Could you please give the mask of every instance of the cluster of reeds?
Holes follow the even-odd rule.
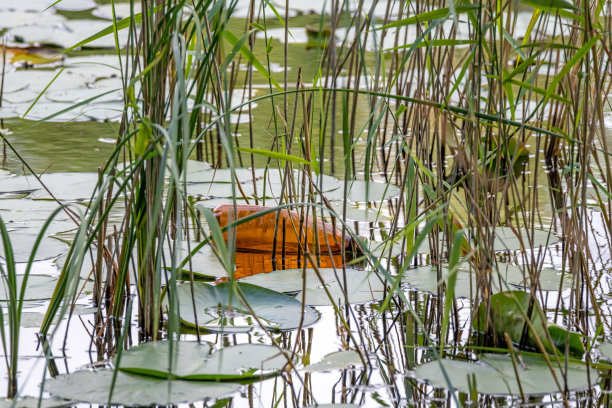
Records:
[[[318,192],[323,188],[321,174],[333,174],[348,181],[355,178],[383,180],[401,187],[400,198],[385,204],[394,221],[368,225],[368,234],[397,242],[405,250],[399,262],[381,261],[365,250],[367,263],[390,284],[390,294],[381,307],[395,313],[407,307],[410,311],[385,323],[381,344],[393,326],[400,323],[403,346],[419,344],[414,337],[425,336],[425,344],[464,344],[452,279],[441,283],[436,297],[419,306],[415,296],[401,293],[396,276],[405,276],[421,259],[416,255],[419,244],[428,240],[430,252],[425,261],[438,266],[468,262],[477,278],[472,297],[473,305],[489,302],[496,263],[494,244],[496,227],[503,226],[526,232],[524,247],[538,248],[532,231],[545,228],[563,237],[558,263],[572,276],[570,303],[555,309],[567,326],[589,336],[609,332],[609,318],[598,306],[599,291],[593,268],[608,265],[611,246],[610,185],[612,174],[603,116],[610,90],[610,4],[603,0],[573,4],[563,0],[538,1],[533,9],[519,2],[401,2],[360,2],[358,6],[339,0],[329,0],[330,13],[319,18],[314,48],[309,51],[309,66],[291,66],[289,1],[282,5],[266,1],[250,3],[247,19],[231,19],[237,1],[141,0],[143,13],[114,23],[109,31],[130,30],[127,65],[122,68],[126,108],[113,155],[109,158],[71,251],[40,334],[47,335],[54,317],[69,300],[88,248],[94,246],[94,301],[99,308],[94,339],[102,358],[118,353],[131,334],[131,302],[137,303],[139,340],[148,341],[180,332],[173,292],[181,270],[189,263],[180,250],[197,251],[190,243],[197,237],[201,245],[212,245],[211,235],[220,233],[211,214],[200,214],[186,194],[187,158],[196,157],[216,167],[268,167],[300,172],[298,184],[293,177],[284,177],[282,194],[275,198],[243,197],[232,170],[233,197],[268,206],[307,203],[296,207],[304,218],[328,217],[330,204]],[[514,261],[527,266],[528,284],[534,303],[541,295],[538,276],[550,253],[543,250],[520,250]],[[233,269],[233,244],[213,246],[231,278]],[[19,327],[19,293],[14,288],[9,310],[10,327]],[[595,217],[600,240],[608,256],[598,256],[590,242]],[[122,225],[110,227],[106,216],[119,205],[126,211]],[[336,214],[345,234],[357,235],[345,216],[348,203]],[[285,27],[281,45],[267,35],[267,27]],[[249,115],[248,125],[231,124],[232,112]],[[257,115],[268,119],[265,128],[255,127],[253,103],[258,102]],[[271,59],[283,60],[283,74],[271,74]],[[355,317],[348,308],[337,310],[345,322]],[[6,278],[15,287],[9,256]],[[162,298],[167,295],[169,311],[163,314]],[[18,340],[18,332],[10,332],[12,348]],[[529,12],[527,29],[518,27]],[[491,336],[489,345],[506,347]],[[237,102],[235,90],[242,90],[243,99]],[[304,266],[314,255],[303,253]],[[14,395],[16,383],[11,382],[8,395]],[[242,139],[232,136],[239,131],[249,136]],[[478,330],[493,333],[490,326]]]

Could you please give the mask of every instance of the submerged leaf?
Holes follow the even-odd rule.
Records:
[[[588,370],[584,364],[573,362],[567,362],[567,371],[565,371],[565,361],[561,360],[559,366],[555,360],[551,358],[551,363],[556,375],[554,377],[543,356],[525,355],[516,355],[516,367],[510,355],[504,354],[482,354],[480,362],[475,363],[448,359],[442,359],[426,363],[415,368],[415,375],[420,379],[426,380],[438,387],[455,389],[468,394],[475,389],[480,393],[494,395],[519,395],[522,390],[525,395],[540,394],[548,394],[565,391],[565,385],[570,390],[582,389],[597,381],[597,373],[593,370]],[[515,373],[517,369],[520,386]],[[559,386],[555,381],[556,376]]]
[[[110,398],[110,403],[128,406],[144,406],[157,404],[162,405],[185,403],[208,399],[214,399],[234,393],[240,388],[240,384],[224,382],[203,382],[174,380],[170,381],[153,377],[132,375],[118,372],[111,397],[110,393],[113,377],[113,370],[100,370],[98,371],[81,371],[48,379],[45,385],[45,390],[58,397],[95,404],[107,404]]]
[[[245,300],[265,327],[271,330],[290,330],[308,326],[315,323],[320,317],[318,312],[312,308],[303,306],[300,302],[286,295],[261,287],[246,283],[233,283],[226,282],[215,286],[203,283],[193,283],[193,301],[191,284],[178,285],[177,290],[181,321],[190,326],[198,325],[202,329],[217,332],[247,332],[258,326],[256,319],[252,316],[249,310],[238,297],[234,287],[241,292]]]

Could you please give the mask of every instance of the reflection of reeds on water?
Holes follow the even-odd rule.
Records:
[[[235,257],[235,267],[236,265],[235,276],[236,279],[261,273],[267,273],[277,270],[304,268],[304,257],[297,254],[285,254],[283,258],[278,253],[275,259],[270,253],[236,252]],[[331,256],[327,255],[320,255],[318,267],[323,268],[342,267],[342,256],[339,254]]]

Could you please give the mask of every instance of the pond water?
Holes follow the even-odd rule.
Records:
[[[184,267],[198,282],[177,302],[193,302],[196,312],[183,313],[180,340],[209,342],[217,352],[241,344],[274,344],[297,354],[292,368],[257,374],[262,362],[247,362],[256,352],[232,355],[215,363],[238,376],[223,389],[195,389],[195,383],[177,380],[173,401],[156,401],[194,406],[305,406],[331,404],[349,406],[606,406],[609,393],[610,353],[602,346],[611,335],[609,208],[596,199],[606,181],[605,169],[592,165],[592,179],[584,184],[587,209],[583,220],[587,272],[577,294],[568,266],[566,229],[551,198],[544,135],[530,135],[525,144],[529,154],[522,180],[522,190],[533,189],[530,207],[520,209],[540,236],[529,250],[527,228],[498,227],[491,258],[499,263],[499,282],[492,285],[491,292],[530,288],[524,274],[534,262],[541,275],[536,296],[545,319],[582,332],[589,353],[570,363],[567,375],[558,370],[558,377],[569,378],[567,395],[556,392],[561,386],[542,379],[551,375],[542,357],[482,353],[471,327],[479,304],[471,299],[478,282],[466,264],[456,272],[454,305],[448,308],[438,290],[438,270],[430,267],[432,255],[446,244],[436,238],[426,239],[409,259],[406,239],[382,249],[379,243],[414,220],[407,209],[411,200],[400,186],[409,172],[394,167],[417,167],[409,154],[397,148],[397,129],[375,121],[369,98],[362,95],[353,106],[357,132],[351,147],[357,181],[371,176],[372,182],[344,182],[345,157],[342,108],[337,109],[332,130],[313,126],[322,135],[319,188],[338,214],[347,201],[347,227],[368,240],[368,248],[381,262],[397,292],[390,296],[383,278],[367,272],[374,266],[360,259],[335,273],[329,268],[342,266],[341,255],[319,256],[320,276],[302,277],[303,254],[238,252],[235,257],[236,277],[247,277],[241,284],[262,324],[255,324],[249,310],[230,296],[228,307],[226,270],[207,244]],[[53,322],[48,361],[38,335],[63,266],[98,177],[116,147],[124,105],[118,58],[111,49],[116,42],[110,35],[57,58],[56,53],[109,26],[113,15],[109,3],[90,0],[63,0],[47,10],[50,0],[19,2],[0,0],[0,25],[8,41],[0,119],[6,140],[0,183],[0,213],[11,238],[19,276],[25,274],[30,251],[46,219],[60,207],[50,196],[70,205],[71,213],[60,210],[41,240],[26,289],[18,351],[18,396],[44,397],[46,406],[107,404],[103,387],[110,379],[86,376],[114,365],[115,344],[108,327],[100,329],[93,298],[96,249],[85,257],[71,318]],[[268,62],[270,75],[293,89],[299,77],[308,88],[332,80],[337,87],[351,87],[357,77],[349,69],[332,78],[318,72],[322,45],[313,42],[312,27],[329,24],[332,2],[290,0],[286,60],[283,27],[270,6],[265,13],[269,30],[256,32],[258,42],[271,38],[272,49],[255,48],[255,56]],[[232,139],[237,145],[271,150],[275,125],[272,113],[285,103],[282,97],[261,100],[231,113]],[[218,169],[194,160],[187,165],[186,189],[197,209],[213,208],[232,199],[231,177],[223,158]],[[259,204],[276,205],[283,178],[267,156],[243,154],[237,158],[237,175],[243,195],[252,198],[263,191],[271,193]],[[173,383],[120,376],[128,390],[116,389],[124,405],[153,404],[156,393]],[[243,75],[253,69],[251,88],[238,84],[227,95],[231,108],[270,92],[271,85],[251,67],[243,64],[232,67]],[[371,18],[382,19],[399,11],[399,2],[348,1],[346,16],[367,9]],[[364,66],[376,60],[376,50],[398,47],[396,35],[381,39],[373,29],[362,38]],[[113,333],[135,350],[139,340],[137,287],[133,284],[125,301],[132,306],[132,320],[125,333]],[[612,142],[612,115],[609,102],[601,108],[604,136],[592,143],[600,150],[594,156],[603,161]],[[109,248],[118,246],[127,201],[120,199],[109,214]],[[570,19],[551,14],[539,28],[543,37],[569,34]],[[411,94],[400,81],[390,88],[375,83],[382,78],[370,72],[359,75],[361,89]],[[467,41],[474,36],[471,21],[443,22],[441,32],[456,30],[454,39]],[[532,9],[521,4],[513,34],[520,40],[531,29]],[[240,0],[228,25],[243,34],[250,2]],[[471,214],[456,195],[448,200],[455,217],[466,227]],[[347,23],[336,32],[338,50],[355,39],[356,28]],[[136,368],[164,366],[166,356],[153,353],[143,357]],[[372,145],[368,129],[378,129],[374,156],[381,158],[374,172],[367,166]],[[286,102],[292,117],[305,115],[299,96],[289,94]],[[413,25],[399,29],[406,45],[415,42],[423,30]],[[526,372],[525,384],[499,389],[519,367]],[[203,162],[216,163],[222,149],[216,140],[202,155]],[[520,103],[511,120],[521,121],[536,109],[529,101]],[[446,128],[433,113],[424,113],[421,121],[436,129]],[[470,43],[457,44],[456,54],[445,58],[461,62]],[[199,243],[193,235],[177,251],[183,257]],[[293,295],[295,299],[250,288],[250,283]],[[2,308],[7,324],[6,277],[3,271]],[[117,18],[129,17],[128,3],[117,3]],[[570,332],[561,328],[563,351],[570,351]],[[414,84],[432,69],[414,66]],[[49,192],[30,174],[23,161],[42,178]],[[8,385],[8,365],[0,363],[0,375]],[[123,48],[129,40],[126,29],[116,38]],[[289,178],[299,185],[307,172],[296,172]],[[68,401],[52,400],[47,384]],[[89,371],[82,381],[62,375]],[[398,110],[401,101],[387,100],[389,109]],[[284,2],[272,3],[284,19]],[[164,250],[164,264],[170,264],[170,244]],[[423,183],[416,189],[420,198],[428,195]],[[35,406],[37,401],[23,400],[14,406]],[[551,57],[548,61],[555,70],[564,65]],[[52,365],[61,380],[49,380]],[[490,88],[481,90],[484,109]],[[560,187],[565,192],[571,187],[562,179]],[[445,390],[455,379],[457,391]],[[463,385],[464,373],[475,371]],[[350,349],[359,353],[332,354]],[[554,117],[551,107],[542,114]],[[500,308],[512,309],[500,300]],[[448,359],[438,363],[439,353]],[[443,327],[448,337],[439,338]],[[2,354],[9,356],[7,343]]]

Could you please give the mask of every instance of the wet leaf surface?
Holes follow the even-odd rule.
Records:
[[[13,255],[15,262],[28,262],[32,252],[34,244],[38,237],[38,231],[35,229],[28,231],[15,231],[9,232],[9,236]],[[36,261],[54,258],[68,251],[68,245],[60,240],[50,237],[45,236],[41,240],[33,259]],[[4,240],[0,239],[0,258],[6,259]]]
[[[413,289],[428,293],[437,294],[438,285],[448,280],[449,271],[446,265],[441,267],[441,277],[439,281],[437,268],[432,266],[424,266],[414,269],[408,269],[401,280]],[[527,271],[521,267],[504,263],[497,263],[497,269],[493,272],[496,278],[491,280],[491,293],[497,293],[501,291],[518,287],[528,287],[531,281],[527,275]],[[462,264],[457,270],[457,277],[455,283],[455,298],[471,298],[475,293],[477,287],[476,272],[466,264]],[[563,279],[563,288],[567,288],[571,282],[571,277],[551,269],[542,269],[539,274],[541,289],[547,291],[558,290]]]
[[[119,404],[128,406],[161,404],[161,405],[185,403],[208,399],[214,399],[234,393],[240,388],[240,384],[226,382],[222,383],[174,380],[170,381],[153,377],[132,375],[118,372],[112,394],[110,392],[113,379],[113,370],[99,370],[97,371],[81,371],[70,374],[65,374],[47,380],[46,390],[55,396],[68,399],[95,404],[107,404],[109,400],[114,404]]]
[[[557,353],[564,356],[567,348],[570,355],[581,358],[585,351],[583,344],[583,336],[576,332],[570,331],[558,325],[543,319],[544,314],[540,305],[537,300],[533,303],[530,302],[530,294],[522,291],[512,291],[510,292],[502,292],[491,296],[491,314],[487,313],[486,303],[481,303],[478,309],[477,319],[474,323],[475,330],[483,330],[488,320],[487,316],[491,317],[494,332],[502,340],[507,333],[514,343],[519,344],[523,338],[526,345],[539,351],[538,343],[542,344],[548,353]],[[528,316],[531,323],[526,336],[523,336]],[[551,337],[549,341],[547,334]]]
[[[467,393],[474,389],[483,394],[498,395],[520,395],[519,383],[515,375],[515,367],[510,356],[505,354],[484,354],[477,363],[455,360],[443,359],[426,363],[415,368],[415,376],[420,379],[425,380],[438,387],[455,389]],[[527,395],[556,393],[561,392],[543,356],[521,355],[516,367],[523,392]],[[586,366],[580,363],[568,362],[568,368],[565,378],[563,373],[565,361],[561,360],[559,368],[556,362],[552,361],[554,372],[560,383],[561,391],[566,387],[570,390],[584,389],[591,383],[596,383],[597,373],[591,369],[590,378]],[[567,377],[567,385],[563,382]]]
[[[336,304],[345,304],[345,287],[349,303],[353,304],[370,302],[379,300],[384,297],[384,286],[379,278],[372,272],[354,269],[346,269],[346,286],[344,285],[342,269],[323,268],[319,269],[322,281],[313,269],[307,268],[306,273],[306,280],[305,303],[314,306],[325,306],[333,304],[326,292],[328,291]],[[278,292],[291,293],[298,293],[296,299],[304,301],[302,291],[304,276],[302,269],[291,269],[289,270],[279,270],[268,273],[263,273],[243,278],[239,281],[262,286]]]
[[[214,286],[203,283],[194,283],[193,286],[196,315],[194,312],[190,283],[177,286],[177,293],[182,322],[191,326],[197,325],[203,329],[215,332],[247,332],[258,326],[256,321],[242,302],[238,300],[231,283],[226,282]],[[246,283],[235,283],[236,287],[240,290],[249,306],[260,319],[264,326],[272,330],[292,330],[301,326],[306,327],[316,322],[320,316],[317,311],[309,307],[303,307],[302,303],[286,295],[261,287]]]
[[[240,380],[258,378],[277,374],[287,363],[287,359],[276,347],[262,344],[243,344],[223,348],[211,353],[211,345],[185,341],[177,342],[162,341],[145,343],[130,349],[123,354],[119,364],[119,369],[125,372],[163,378],[171,376],[186,380],[215,381]],[[173,361],[172,370],[169,370],[171,356]],[[291,355],[290,351],[285,351],[286,355]]]
[[[319,362],[304,367],[304,370],[312,372],[317,371],[324,371],[341,370],[353,368],[363,368],[363,363],[358,353],[354,350],[343,350],[328,354]]]

